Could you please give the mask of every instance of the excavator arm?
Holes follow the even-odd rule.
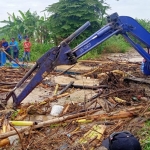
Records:
[[[45,76],[51,72],[56,66],[61,65],[71,65],[76,63],[78,59],[103,42],[115,35],[121,34],[134,48],[145,60],[143,71],[144,74],[149,75],[150,73],[149,65],[150,61],[149,49],[150,47],[150,33],[141,26],[137,21],[130,17],[126,16],[120,16],[116,13],[113,14],[108,16],[107,17],[108,24],[103,27],[89,37],[73,49],[69,48],[69,43],[86,29],[90,24],[90,22],[87,22],[76,31],[67,38],[61,42],[59,46],[53,48],[46,52],[26,74],[22,79],[15,87],[7,96],[6,99],[6,103],[12,95],[13,99],[14,105],[14,107],[17,107],[32,90],[43,80]],[[36,73],[32,78],[30,81],[17,97],[16,93],[15,95],[15,90],[21,86],[36,70]],[[147,53],[139,44],[138,44],[134,42],[134,38],[135,38],[147,47],[148,51]]]

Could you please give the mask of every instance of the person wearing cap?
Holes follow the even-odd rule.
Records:
[[[18,42],[14,39],[16,38],[12,38],[10,44],[9,44],[11,48],[12,46],[13,54],[13,58],[18,62],[19,62],[19,58],[18,60],[19,56],[19,49]]]
[[[99,147],[101,148],[97,150],[100,150],[104,149],[109,150],[142,150],[141,147],[141,146],[137,138],[133,137],[135,136],[131,134],[131,133],[127,131],[124,131],[120,132],[115,132],[108,137],[108,138],[103,141],[102,142],[102,147]]]
[[[28,37],[27,37],[25,42],[23,44],[24,50],[23,59],[23,63],[26,57],[27,57],[27,61],[30,61],[30,54],[31,46],[31,42],[30,42]]]

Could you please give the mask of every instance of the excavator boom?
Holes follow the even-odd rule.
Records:
[[[113,36],[119,34],[123,36],[134,48],[145,60],[144,64],[143,65],[143,73],[147,75],[150,75],[150,57],[149,53],[150,43],[150,33],[140,25],[137,21],[130,17],[126,16],[120,16],[116,13],[113,14],[108,16],[107,17],[108,24],[103,27],[89,37],[73,49],[69,48],[69,43],[74,39],[87,28],[90,24],[90,22],[87,22],[67,38],[61,42],[58,46],[51,49],[44,54],[29,71],[23,78],[7,96],[5,101],[8,101],[11,96],[13,97],[14,107],[17,107],[32,90],[43,80],[45,76],[53,70],[56,66],[61,65],[71,65],[76,63],[78,58],[82,57],[84,55],[100,44],[108,39]],[[36,69],[36,73],[27,85],[21,92],[18,96],[15,94],[15,90],[21,86],[33,73]],[[147,53],[143,47],[142,49],[142,46],[135,42],[135,39],[143,45],[148,49]]]

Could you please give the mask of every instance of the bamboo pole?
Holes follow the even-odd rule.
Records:
[[[2,48],[0,49],[8,56],[16,63],[24,70],[26,70],[13,58]]]
[[[37,125],[32,126],[32,129],[35,129],[50,125],[51,124],[57,123],[72,119],[85,116],[86,115],[90,114],[95,112],[95,110],[91,110],[93,111],[84,112],[71,115],[65,116],[64,116],[57,118],[53,119],[38,123]],[[0,135],[0,139],[3,139],[13,135],[17,134],[15,130],[1,134]],[[30,130],[30,127],[22,127],[24,128],[20,128],[17,130],[19,134],[20,133],[27,131],[25,130]]]

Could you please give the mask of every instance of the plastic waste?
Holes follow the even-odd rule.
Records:
[[[49,113],[53,116],[59,116],[62,112],[64,107],[60,105],[54,105],[51,110],[51,113]]]

